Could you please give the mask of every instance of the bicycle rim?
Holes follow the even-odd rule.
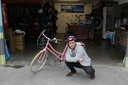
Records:
[[[48,54],[46,49],[45,51],[41,52],[38,53],[33,59],[30,65],[30,70],[32,73],[36,73],[41,70],[46,62]]]
[[[97,23],[95,27],[101,27],[102,25],[102,18],[98,17],[97,17],[93,20],[97,21]]]

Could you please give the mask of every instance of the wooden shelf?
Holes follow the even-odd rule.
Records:
[[[114,27],[114,28],[124,31],[128,31],[127,29],[123,29],[119,27]]]
[[[93,10],[99,8],[99,6],[96,6],[91,9]]]

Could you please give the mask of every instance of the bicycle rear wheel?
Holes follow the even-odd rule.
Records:
[[[101,17],[95,17],[94,20],[95,21],[98,23],[94,26],[97,28],[102,26],[102,21],[103,21]]]
[[[41,70],[46,62],[48,55],[48,51],[46,50],[43,51],[38,53],[33,59],[30,65],[30,70],[32,73],[36,73]]]

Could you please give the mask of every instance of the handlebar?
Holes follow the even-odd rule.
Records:
[[[45,29],[44,29],[41,34],[48,40],[56,43],[60,43],[57,41],[62,41],[62,39],[57,39],[55,38],[51,39],[44,34],[44,32],[47,30]]]

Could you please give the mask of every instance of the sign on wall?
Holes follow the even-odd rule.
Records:
[[[61,12],[64,13],[84,13],[84,5],[61,5]]]

